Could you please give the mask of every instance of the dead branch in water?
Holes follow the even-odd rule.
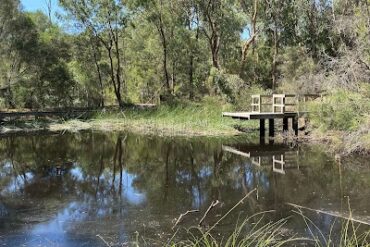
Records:
[[[102,240],[106,246],[111,247],[111,246],[102,236],[98,234],[99,235],[95,235]]]
[[[246,199],[252,194],[258,190],[256,188],[254,189],[248,193],[238,202],[227,212],[209,229],[207,231],[205,235],[209,233],[212,230],[224,219],[237,207],[244,202],[245,198]]]
[[[353,218],[350,213],[350,216],[343,215],[338,213],[329,212],[321,210],[311,208],[295,204],[291,203],[287,203],[285,204],[296,208],[303,209],[311,211],[322,214],[328,215],[334,217],[335,217],[362,224],[369,226],[370,226],[370,222],[368,222]]]
[[[200,211],[198,210],[188,210],[188,211],[182,214],[180,214],[180,215],[175,223],[172,228],[172,230],[174,230],[176,226],[180,223],[183,218],[184,217],[189,214],[191,213],[195,213]]]
[[[201,219],[198,224],[198,226],[202,226],[201,225],[210,211],[216,206],[220,203],[217,199],[216,201],[213,201],[206,211]]]

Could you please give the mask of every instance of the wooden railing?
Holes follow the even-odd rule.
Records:
[[[310,98],[316,98],[321,96],[319,95],[313,95],[315,94],[307,95],[281,94],[273,94],[271,95],[252,95],[252,101],[251,105],[252,109],[252,112],[257,113],[267,112],[278,113],[297,112],[303,110],[298,108],[303,104]]]

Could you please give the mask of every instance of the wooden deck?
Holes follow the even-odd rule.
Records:
[[[283,130],[284,132],[289,130],[289,126],[288,121],[290,118],[292,121],[292,127],[296,135],[298,135],[298,118],[306,116],[308,112],[305,108],[305,103],[308,98],[312,98],[319,97],[319,95],[305,95],[279,94],[274,94],[270,95],[252,95],[251,112],[223,112],[222,115],[224,117],[229,117],[234,119],[247,120],[260,120],[260,137],[262,138],[265,133],[265,120],[269,119],[269,133],[270,137],[273,137],[275,132],[274,121],[276,119],[283,119]]]
[[[286,112],[282,113],[276,112],[223,112],[222,115],[224,117],[230,117],[234,119],[247,120],[269,119],[275,119],[292,118],[299,117],[304,115],[308,113],[309,112]]]

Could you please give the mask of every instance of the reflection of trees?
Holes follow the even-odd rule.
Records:
[[[5,207],[10,208],[19,203],[24,207],[32,207],[31,200],[37,197],[46,207],[51,200],[65,202],[60,204],[61,208],[67,201],[77,201],[82,204],[88,218],[113,216],[121,220],[124,215],[125,222],[134,221],[164,220],[163,215],[167,215],[168,227],[170,227],[170,220],[189,209],[195,208],[206,209],[212,201],[217,199],[223,202],[223,207],[217,209],[217,215],[227,210],[244,195],[253,189],[258,187],[258,197],[251,198],[240,208],[249,212],[258,212],[266,209],[280,208],[284,202],[292,202],[297,204],[314,206],[322,202],[323,195],[330,201],[339,201],[341,195],[346,194],[359,198],[356,188],[361,188],[361,196],[370,194],[369,183],[365,175],[369,175],[369,170],[354,172],[341,171],[344,175],[339,187],[338,170],[322,151],[309,149],[301,152],[300,161],[308,168],[301,170],[290,170],[285,176],[272,173],[271,168],[255,167],[247,160],[232,154],[222,152],[220,140],[210,140],[206,139],[194,140],[146,137],[121,133],[98,133],[88,132],[83,134],[36,137],[11,137],[0,140],[0,177],[0,192],[17,176],[24,179],[24,189],[13,194],[1,194]],[[60,177],[52,172],[57,166],[65,171]],[[138,208],[142,209],[139,216],[133,212]]]

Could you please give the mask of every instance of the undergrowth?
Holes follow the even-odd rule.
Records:
[[[129,108],[118,112],[101,112],[94,118],[93,123],[109,122],[113,124],[118,123],[130,130],[135,130],[143,131],[168,133],[177,134],[214,135],[221,135],[238,134],[236,127],[253,127],[254,125],[249,123],[245,123],[227,118],[222,117],[222,111],[230,111],[234,108],[229,104],[225,103],[215,98],[206,98],[201,102],[197,103],[191,102],[180,102],[173,104],[164,104],[156,107],[144,109]]]
[[[370,86],[366,85],[362,85],[358,92],[343,90],[337,90],[332,92],[321,99],[311,102],[309,106],[310,112],[310,118],[311,130],[316,137],[327,138],[331,141],[333,151],[342,153],[346,155],[353,153],[370,153],[370,104],[369,100],[370,92]]]

